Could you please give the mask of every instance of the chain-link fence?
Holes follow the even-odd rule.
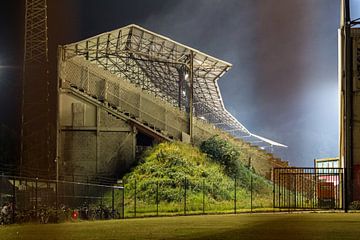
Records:
[[[75,221],[79,219],[86,220],[124,218],[123,199],[123,187],[119,186],[107,185],[92,183],[68,181],[63,180],[59,181],[0,175],[0,191],[1,217],[0,219],[2,224],[11,223],[36,222],[46,223],[49,222]]]

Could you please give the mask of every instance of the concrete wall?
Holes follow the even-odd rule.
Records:
[[[79,98],[68,92],[62,91],[60,94],[60,126],[61,130],[60,137],[60,166],[59,170],[61,175],[88,175],[97,175],[112,176],[128,169],[135,158],[135,138],[136,134],[131,127],[123,120],[110,115],[103,109]]]

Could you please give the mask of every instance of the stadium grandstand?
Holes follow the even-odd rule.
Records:
[[[231,68],[231,64],[213,57],[136,25],[129,25],[122,28],[95,36],[78,42],[59,47],[58,78],[59,78],[58,97],[59,108],[58,121],[57,153],[60,172],[75,174],[100,174],[107,175],[114,174],[114,169],[128,169],[140,151],[153,143],[165,140],[171,141],[175,140],[197,144],[214,135],[220,135],[244,145],[254,155],[255,151],[264,157],[258,163],[259,168],[264,167],[267,176],[274,163],[282,162],[263,149],[286,146],[251,132],[230,113],[225,108],[217,81]]]

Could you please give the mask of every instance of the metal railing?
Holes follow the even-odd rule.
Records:
[[[343,178],[344,170],[341,168],[275,168],[273,174],[273,186],[274,192],[273,201],[274,208],[293,209],[293,210],[300,209],[343,209]]]
[[[260,211],[272,211],[272,183],[264,179],[259,182],[258,177],[252,174],[234,179],[222,179],[217,182],[212,182],[207,178],[177,178],[177,180],[161,179],[155,181],[133,178],[123,179],[119,186],[104,185],[92,183],[50,180],[0,175],[0,202],[2,207],[8,207],[8,215],[1,214],[1,222],[6,223],[41,222],[45,223],[50,222],[74,221],[78,219],[89,220],[128,218],[150,216],[164,216],[221,213],[234,213]]]
[[[237,213],[244,212],[273,211],[272,204],[272,185],[270,181],[262,179],[261,183],[257,180],[260,178],[251,176],[244,176],[234,179],[224,179],[217,182],[212,182],[205,177],[200,179],[196,178],[164,179],[160,179],[155,181],[132,178],[123,180],[125,188],[124,201],[124,205],[125,217],[161,216],[176,215],[210,214],[215,213]]]
[[[49,222],[69,221],[79,219],[99,219],[124,218],[123,199],[123,186],[117,186],[91,183],[64,181],[58,181],[34,178],[0,175],[0,188],[1,220],[2,223],[19,223],[32,221]]]

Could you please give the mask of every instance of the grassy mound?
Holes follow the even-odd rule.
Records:
[[[255,174],[249,166],[244,166],[238,158],[239,154],[231,145],[227,145],[220,139],[215,137],[204,142],[200,149],[180,142],[162,143],[147,150],[143,155],[139,163],[124,177],[125,195],[125,216],[137,213],[137,215],[171,214],[204,212],[222,212],[233,211],[236,203],[236,209],[249,209],[250,205],[254,207],[272,207],[272,186],[269,181]]]
[[[214,200],[220,200],[229,199],[233,196],[226,190],[233,186],[233,182],[230,177],[225,174],[223,167],[219,164],[210,160],[207,156],[198,149],[190,145],[177,142],[173,143],[162,143],[150,149],[145,152],[141,161],[133,170],[133,171],[125,176],[127,192],[133,195],[135,190],[135,182],[136,184],[136,191],[141,194],[142,198],[146,199],[156,191],[155,187],[161,190],[158,195],[158,200],[169,202],[182,200],[183,196],[179,190],[187,188],[189,197],[195,194],[199,194],[206,190],[208,197]]]

